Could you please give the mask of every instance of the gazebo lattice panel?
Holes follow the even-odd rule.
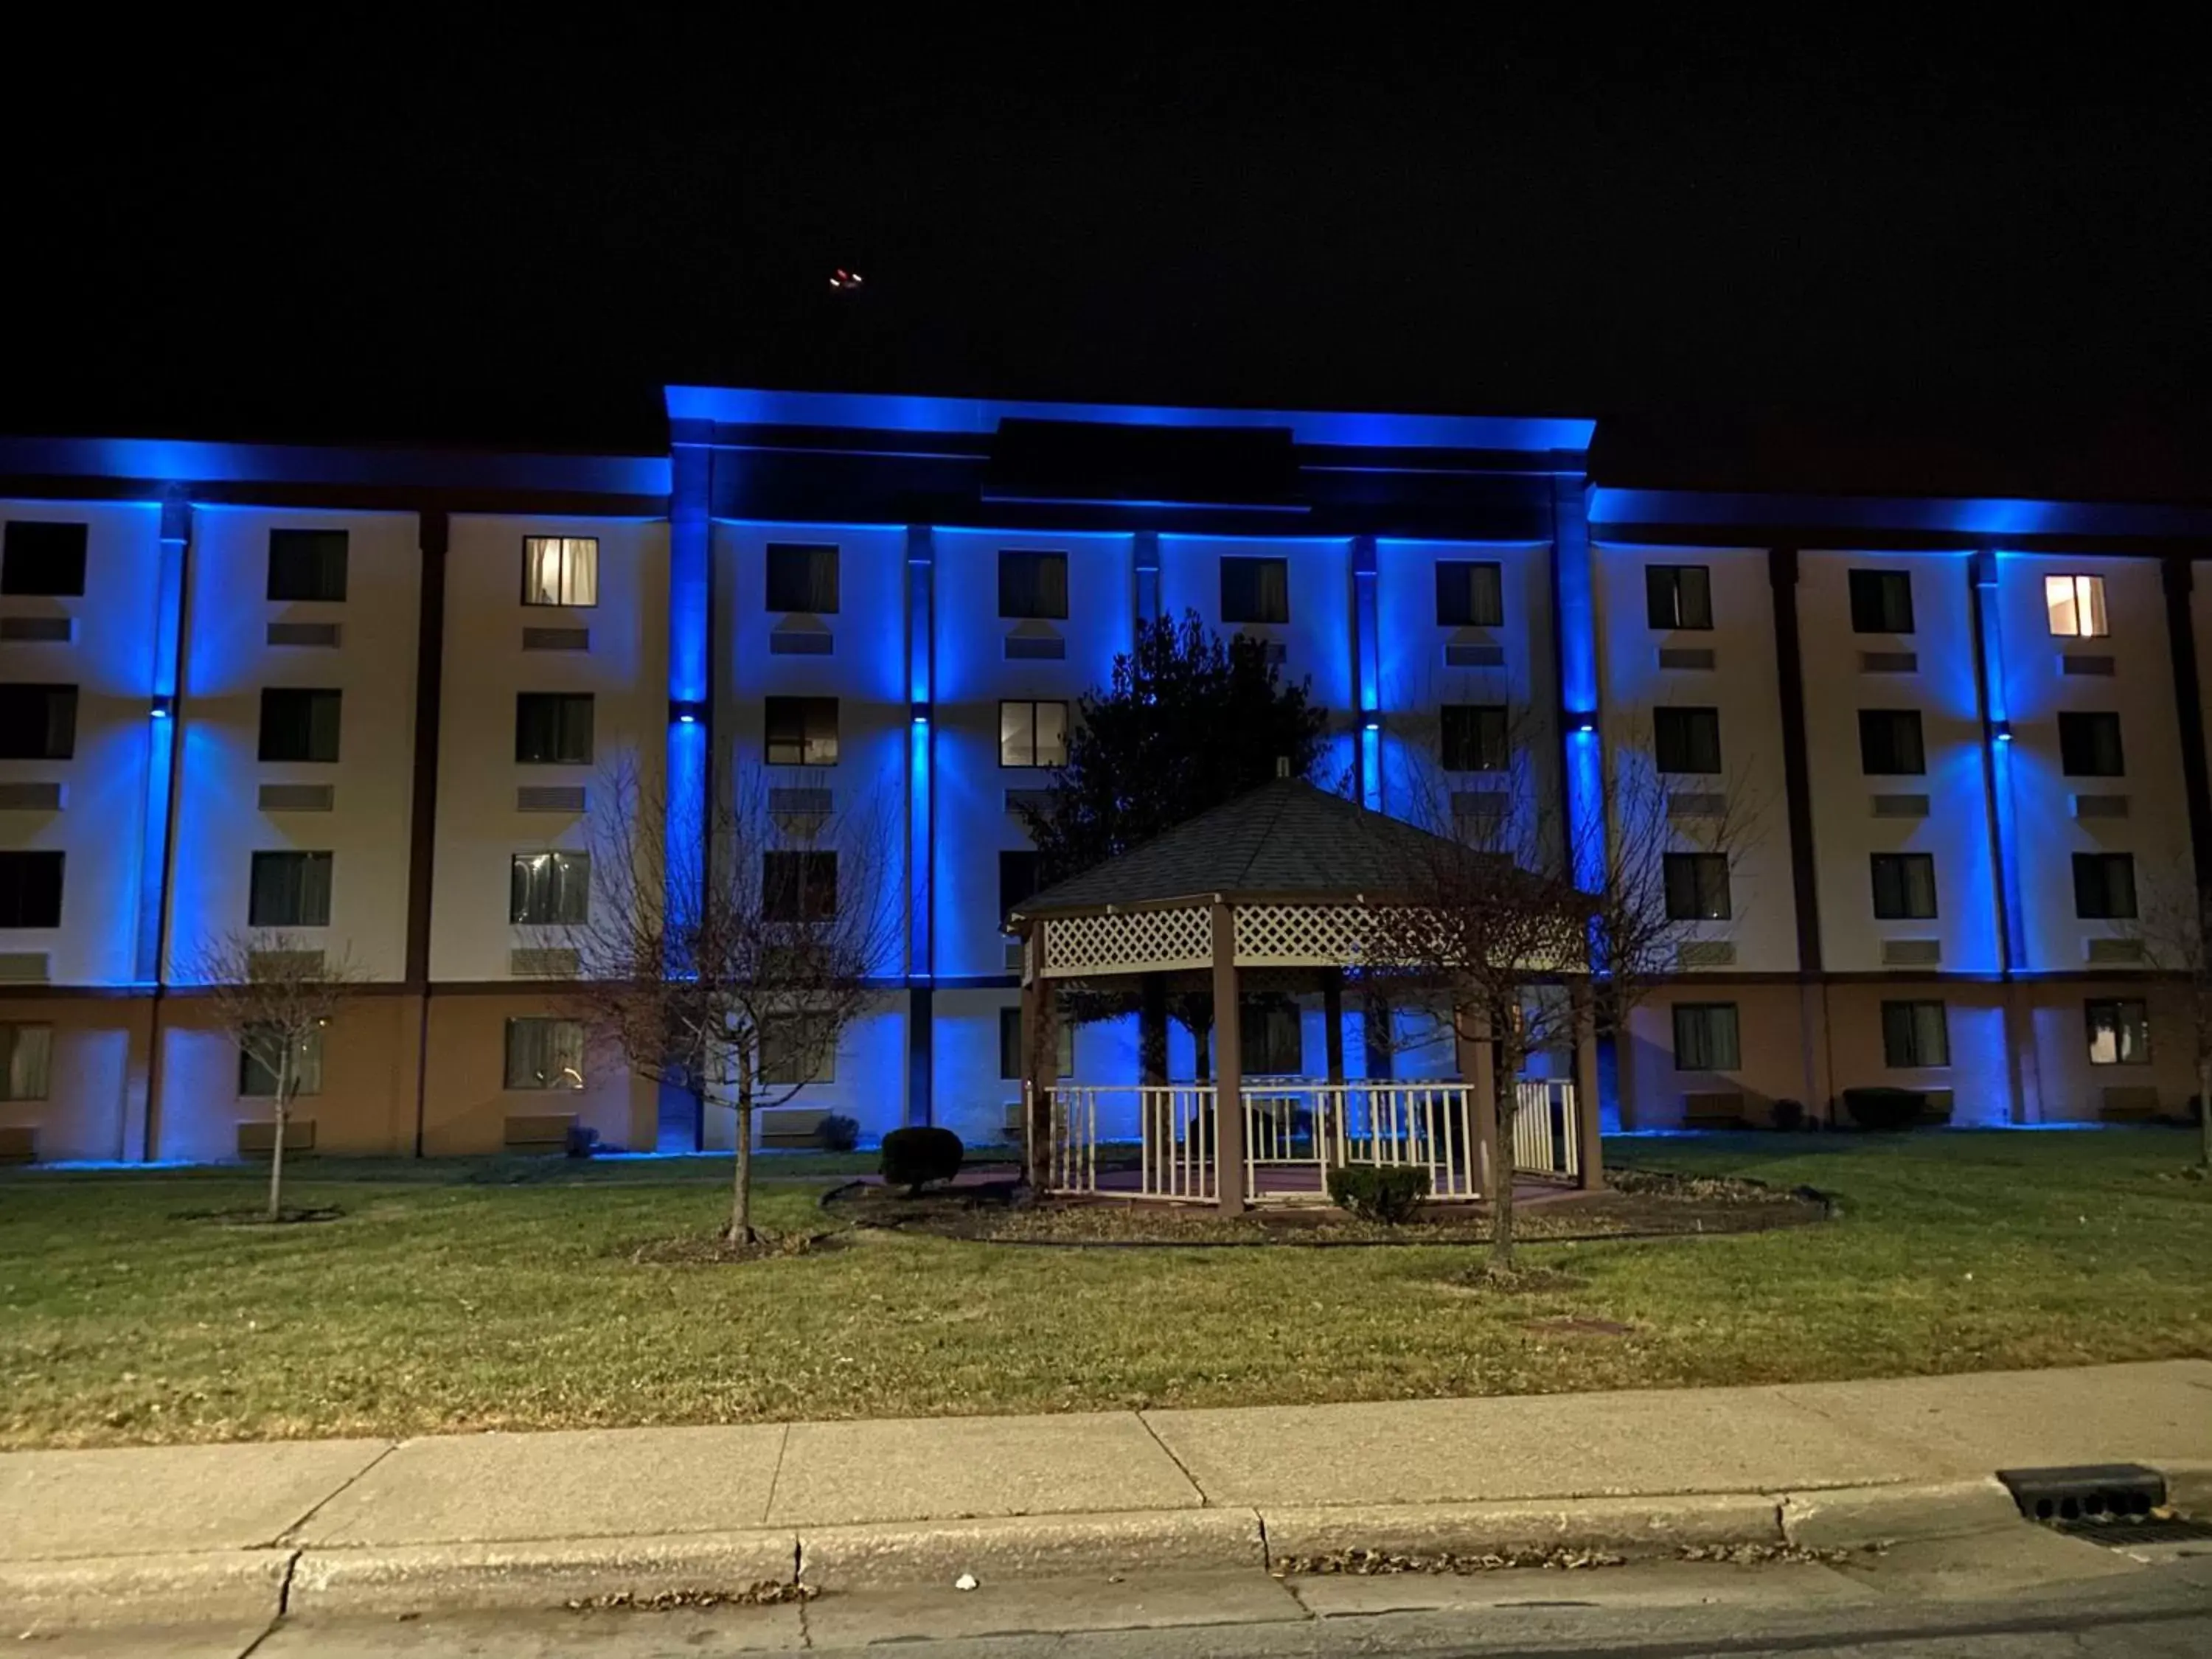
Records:
[[[1067,977],[1101,973],[1136,972],[1207,966],[1212,959],[1211,918],[1207,908],[1194,907],[1054,918],[1044,921],[1044,977]]]
[[[1356,966],[1363,960],[1374,923],[1373,912],[1363,905],[1271,903],[1236,906],[1234,916],[1236,959],[1238,966]]]

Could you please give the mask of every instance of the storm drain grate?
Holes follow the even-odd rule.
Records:
[[[2148,1546],[2212,1540],[2212,1524],[2179,1516],[2161,1518],[2155,1516],[2133,1519],[2111,1518],[2053,1522],[2054,1528],[2066,1535],[2101,1546],[2123,1549]]]
[[[2021,1515],[2027,1519],[2054,1523],[2140,1522],[2165,1504],[2165,1479],[2156,1471],[2139,1465],[2113,1464],[2049,1468],[1998,1471],[1996,1476],[2014,1498]]]

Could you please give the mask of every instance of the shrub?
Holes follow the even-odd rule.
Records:
[[[1888,1086],[1845,1089],[1842,1094],[1843,1103],[1853,1121],[1863,1129],[1873,1131],[1898,1131],[1911,1127],[1925,1109],[1925,1097],[1920,1091]]]
[[[858,1121],[848,1115],[831,1112],[824,1116],[817,1130],[817,1139],[823,1150],[834,1152],[848,1152],[856,1149],[860,1131]]]
[[[1331,1170],[1327,1182],[1331,1200],[1364,1220],[1394,1225],[1411,1218],[1418,1205],[1431,1191],[1430,1174],[1426,1167],[1352,1165]]]
[[[887,1185],[902,1187],[915,1194],[924,1183],[952,1180],[962,1166],[965,1149],[957,1135],[946,1128],[930,1127],[910,1127],[894,1130],[885,1134],[882,1145],[882,1176]]]
[[[1787,1097],[1774,1101],[1771,1109],[1771,1127],[1783,1132],[1794,1132],[1802,1128],[1806,1115],[1803,1103]]]
[[[566,1132],[564,1147],[566,1156],[571,1158],[590,1158],[599,1149],[599,1136],[597,1129],[583,1125],[571,1125]]]

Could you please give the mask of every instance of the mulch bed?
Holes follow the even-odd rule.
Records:
[[[635,1264],[684,1267],[703,1267],[737,1264],[813,1254],[836,1247],[837,1241],[834,1231],[815,1233],[764,1234],[750,1243],[734,1243],[720,1233],[678,1235],[618,1245],[611,1253]]]
[[[255,1206],[219,1209],[199,1209],[174,1212],[171,1218],[186,1221],[204,1221],[220,1225],[265,1228],[331,1221],[342,1218],[346,1212],[342,1206],[284,1206],[276,1220],[272,1221],[263,1206]]]
[[[1276,1243],[1301,1246],[1449,1244],[1487,1242],[1488,1212],[1473,1205],[1431,1206],[1413,1221],[1396,1227],[1364,1222],[1331,1206],[1316,1204],[1257,1209],[1226,1218],[1203,1207],[1090,1199],[1031,1202],[1015,1171],[992,1173],[964,1172],[961,1184],[910,1195],[870,1182],[851,1182],[824,1195],[824,1211],[855,1226],[885,1228],[980,1242],[1089,1247],[1201,1247]],[[1728,1234],[1809,1224],[1830,1215],[1828,1201],[1810,1189],[1783,1190],[1750,1181],[1623,1171],[1609,1176],[1608,1191],[1521,1204],[1516,1210],[1516,1237],[1529,1243]]]

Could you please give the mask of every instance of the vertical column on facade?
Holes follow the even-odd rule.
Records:
[[[1798,605],[1799,556],[1795,546],[1777,546],[1768,550],[1772,624],[1776,649],[1786,802],[1800,987],[1800,1030],[1805,1101],[1810,1111],[1832,1117],[1832,1081],[1829,1057],[1825,968],[1818,901],[1817,858],[1810,788],[1801,620]]]
[[[1360,799],[1370,811],[1384,811],[1376,590],[1376,544],[1374,536],[1363,534],[1352,538],[1352,605],[1351,608],[1352,649],[1358,704],[1355,770]]]
[[[1600,684],[1594,558],[1589,532],[1586,477],[1575,475],[1553,477],[1552,510],[1553,532],[1550,553],[1553,648],[1562,742],[1560,798],[1571,876],[1583,890],[1595,890],[1603,879],[1608,827],[1605,793],[1605,763],[1600,725]],[[1588,1069],[1607,1085],[1599,1098],[1599,1109],[1619,1123],[1622,1109],[1617,1093],[1618,1070],[1613,1036],[1592,1033],[1589,1040],[1595,1049],[1595,1066],[1586,1067],[1577,1060],[1577,1073]],[[1604,972],[1602,962],[1593,962],[1593,972]]]
[[[2019,976],[2027,968],[2011,765],[2011,731],[2000,602],[1999,561],[1994,548],[1978,550],[1968,561],[1973,654],[1983,738],[1983,770],[2000,962],[2006,987],[2004,1012],[2010,1119],[2017,1124],[2039,1118],[2039,1080],[2031,1009],[2026,1005]]]
[[[404,989],[416,1003],[406,1026],[415,1051],[412,1056],[416,1092],[413,1153],[422,1157],[428,1078],[428,972],[441,707],[443,634],[450,518],[444,511],[427,510],[418,515],[420,585]]]
[[[2199,895],[2212,891],[2212,770],[2209,770],[2202,686],[2193,614],[2194,561],[2188,554],[2166,557],[2162,569],[2178,728],[2181,741],[2183,776],[2190,827],[2193,873]]]
[[[907,658],[909,709],[908,813],[906,836],[908,918],[908,1076],[905,1121],[915,1126],[929,1124],[933,1116],[933,918],[934,825],[933,777],[933,536],[929,526],[911,526],[907,531],[908,617]]]
[[[664,899],[671,917],[692,913],[702,902],[710,854],[708,830],[712,781],[712,464],[711,432],[704,422],[683,422],[672,431],[669,573],[669,695],[664,836]],[[656,1145],[663,1151],[696,1150],[701,1129],[697,1099],[687,1092],[662,1086]]]
[[[154,1160],[159,1156],[161,1077],[161,1005],[166,979],[174,828],[182,780],[179,762],[181,687],[185,659],[187,580],[192,527],[191,502],[173,484],[161,502],[160,550],[153,623],[148,715],[148,752],[135,923],[133,980],[151,991],[151,1012],[146,1025],[146,1051],[133,1058],[119,1156]]]

